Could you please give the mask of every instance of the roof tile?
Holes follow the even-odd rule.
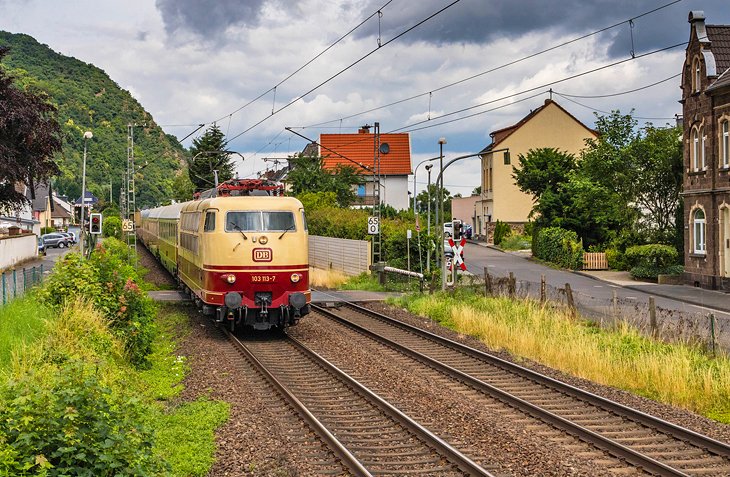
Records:
[[[339,165],[355,167],[356,173],[365,174],[372,174],[375,168],[374,139],[375,134],[367,133],[357,133],[355,134],[321,134],[320,139],[320,155],[323,159],[323,168],[328,169],[333,169]],[[381,144],[387,143],[389,147],[389,153],[380,153],[380,173],[384,175],[407,175],[412,173],[410,139],[408,133],[387,133],[379,135]],[[360,164],[366,167],[359,167]]]

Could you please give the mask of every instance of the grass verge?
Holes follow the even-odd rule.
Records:
[[[699,347],[658,342],[643,336],[635,329],[624,323],[612,330],[601,329],[592,322],[572,319],[569,315],[531,301],[515,301],[504,298],[487,298],[468,293],[458,293],[454,295],[439,294],[426,296],[416,295],[395,298],[390,301],[414,313],[429,317],[458,332],[476,337],[492,348],[506,350],[516,356],[530,359],[565,372],[597,382],[626,390],[655,400],[687,409],[724,423],[730,423],[730,360],[727,355],[711,357]]]
[[[39,304],[33,294],[30,293],[12,301],[4,306],[0,306],[0,373],[5,374],[9,371],[13,354],[18,352],[21,348],[30,344],[42,335],[45,321],[53,313],[46,307]]]
[[[339,287],[344,283],[348,281],[349,277],[343,273],[335,270],[327,270],[310,267],[309,270],[309,278],[310,286],[316,288],[334,289]]]

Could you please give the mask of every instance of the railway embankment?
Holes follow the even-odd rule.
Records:
[[[228,404],[203,397],[189,402],[181,398],[182,382],[189,368],[186,359],[176,353],[177,344],[189,330],[189,321],[183,309],[155,306],[144,291],[150,285],[143,281],[136,269],[126,263],[126,245],[109,239],[87,260],[82,260],[78,254],[70,253],[59,262],[43,285],[0,309],[0,373],[4,374],[0,392],[0,475],[107,475],[112,468],[119,475],[206,475],[212,463],[214,447],[213,431],[228,416]]]

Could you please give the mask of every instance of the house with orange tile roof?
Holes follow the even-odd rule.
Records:
[[[380,147],[376,147],[377,137],[366,128],[361,128],[358,133],[344,134],[321,134],[316,153],[322,158],[324,169],[334,170],[338,166],[350,166],[366,180],[365,184],[358,187],[359,205],[370,206],[376,203],[373,195],[375,180],[379,171],[381,190],[381,202],[400,210],[409,208],[408,185],[408,175],[412,174],[410,137],[408,133],[384,133],[379,135]]]
[[[490,133],[493,142],[480,152],[482,173],[481,182],[481,198],[476,202],[474,210],[474,233],[491,241],[496,220],[507,223],[515,230],[521,231],[527,221],[533,206],[532,196],[521,191],[513,178],[513,165],[519,165],[518,157],[538,148],[554,148],[578,156],[585,145],[586,139],[594,139],[598,136],[597,132],[589,128],[553,100],[547,99],[542,106],[532,111],[515,124]]]

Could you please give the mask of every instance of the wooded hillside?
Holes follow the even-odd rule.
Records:
[[[184,151],[174,136],[165,134],[152,117],[127,91],[119,87],[104,71],[93,65],[59,54],[27,35],[0,31],[0,46],[7,46],[11,49],[1,66],[14,77],[20,87],[47,92],[50,100],[58,109],[58,120],[63,130],[63,150],[57,162],[61,172],[54,180],[55,190],[74,199],[80,196],[84,132],[90,130],[94,136],[87,144],[87,189],[108,202],[110,195],[110,182],[113,188],[113,202],[118,203],[123,174],[127,164],[127,124],[135,122],[135,161],[137,166],[148,165],[137,173],[137,207],[144,207],[167,201],[172,195],[172,184],[181,167]]]

